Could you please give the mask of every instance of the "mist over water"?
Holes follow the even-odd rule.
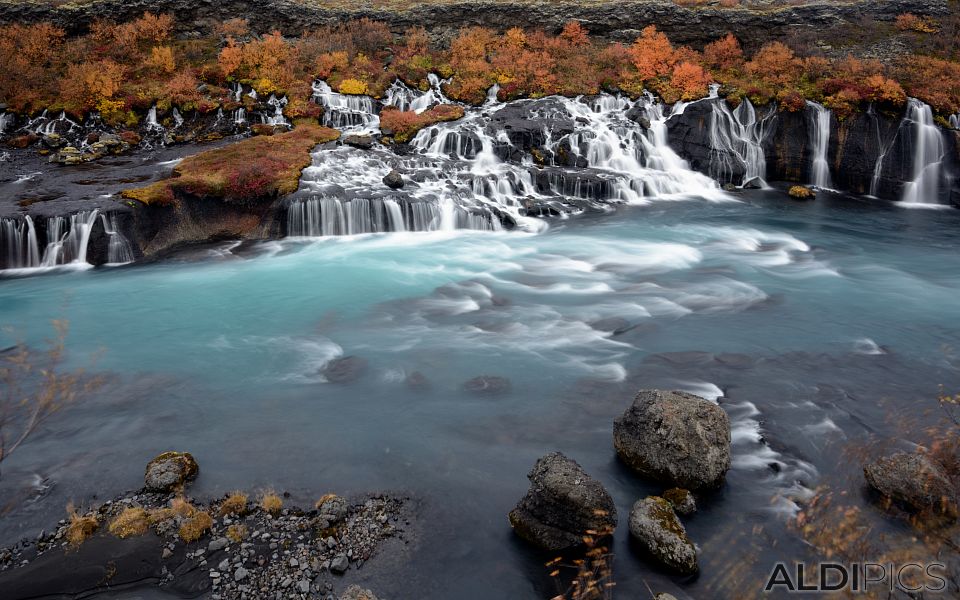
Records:
[[[576,459],[612,492],[620,513],[614,570],[620,597],[644,597],[646,586],[683,590],[695,597],[729,597],[723,584],[731,554],[761,555],[751,574],[764,576],[775,559],[795,559],[804,548],[785,522],[818,484],[859,477],[859,466],[837,459],[844,444],[876,436],[897,437],[896,416],[912,416],[934,407],[939,384],[960,389],[960,362],[952,345],[958,339],[960,272],[954,265],[960,216],[952,211],[908,211],[825,200],[812,204],[787,204],[758,190],[736,202],[673,201],[621,207],[614,213],[553,222],[544,233],[439,230],[222,245],[196,250],[164,263],[7,280],[0,286],[2,320],[32,344],[51,336],[50,318],[70,320],[69,360],[110,376],[103,392],[55,420],[5,465],[0,494],[27,492],[31,499],[0,523],[0,544],[48,528],[70,500],[83,503],[139,486],[147,459],[173,447],[195,453],[203,471],[192,492],[199,496],[275,487],[305,505],[323,493],[397,489],[419,497],[420,539],[412,551],[413,567],[382,574],[378,592],[393,597],[452,598],[548,598],[553,592],[539,556],[513,538],[505,515],[527,488],[526,474],[537,457],[557,449]],[[611,425],[640,387],[682,388],[717,402],[732,416],[734,456],[728,482],[686,526],[701,548],[701,575],[693,582],[678,582],[650,569],[629,547],[625,524],[630,505],[640,496],[663,491],[619,466],[612,447]],[[361,356],[370,366],[354,384],[329,384],[320,370],[330,359]],[[482,375],[507,377],[511,389],[500,395],[475,395],[463,390],[463,382]],[[412,387],[406,383],[412,373],[421,373],[429,385]]]

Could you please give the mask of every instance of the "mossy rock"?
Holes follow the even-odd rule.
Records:
[[[190,453],[169,451],[159,455],[148,463],[145,473],[145,487],[147,491],[164,493],[172,491],[182,486],[187,482],[195,479],[199,471],[198,463]]]
[[[629,519],[629,529],[632,536],[643,548],[649,556],[665,567],[682,575],[692,575],[698,571],[697,549],[689,538],[684,527],[677,517],[670,502],[663,498],[655,496],[651,496],[636,502],[632,508]]]
[[[788,194],[791,198],[799,200],[810,200],[815,199],[816,193],[813,189],[803,186],[794,186],[789,189]]]

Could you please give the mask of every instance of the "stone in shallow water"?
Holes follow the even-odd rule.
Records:
[[[554,452],[539,459],[528,475],[531,484],[527,493],[509,514],[510,523],[520,537],[537,546],[549,551],[557,551],[581,545],[588,530],[612,532],[616,525],[616,508],[610,495],[600,482],[588,475],[578,463],[558,452]]]
[[[628,465],[642,475],[691,490],[716,488],[722,484],[731,463],[731,435],[729,418],[722,408],[698,396],[680,391],[640,390],[632,406],[614,422],[614,445],[620,458]]]
[[[377,596],[370,590],[362,588],[357,585],[350,585],[340,596],[340,600],[378,600]]]
[[[361,149],[370,149],[373,145],[373,137],[369,135],[349,135],[343,138],[343,143],[347,145]]]
[[[321,373],[330,383],[350,383],[360,378],[367,369],[368,365],[367,360],[356,356],[349,356],[332,360],[323,367]]]
[[[159,455],[148,463],[145,473],[145,486],[148,491],[157,492],[168,492],[196,477],[199,469],[198,464],[190,453],[170,451]]]
[[[511,387],[510,380],[506,378],[497,376],[479,376],[469,380],[463,384],[463,390],[472,393],[488,395],[496,395],[505,393],[509,391]]]
[[[688,516],[694,514],[697,510],[695,498],[688,490],[680,488],[672,488],[664,492],[662,497],[668,501],[672,505],[675,512],[679,515]]]
[[[670,503],[663,498],[651,496],[634,503],[629,518],[629,527],[630,533],[650,556],[666,567],[684,575],[694,574],[698,571],[697,554],[694,544],[687,536],[685,529],[678,519]]]
[[[946,474],[940,466],[919,453],[898,452],[866,464],[863,469],[867,483],[881,494],[915,511],[933,510],[956,518],[956,493]]]
[[[404,187],[404,180],[401,174],[397,170],[393,170],[383,178],[383,183],[388,187],[392,189],[399,189]]]

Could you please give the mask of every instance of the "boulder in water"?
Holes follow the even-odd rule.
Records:
[[[931,511],[956,516],[957,512],[956,499],[956,491],[942,467],[921,453],[897,452],[864,465],[864,475],[868,484],[882,495],[895,501],[913,511]]]
[[[463,385],[463,390],[472,393],[491,395],[496,395],[505,393],[509,391],[511,387],[510,380],[504,377],[494,376],[479,376],[466,381]]]
[[[793,186],[788,189],[788,194],[791,198],[799,200],[813,200],[816,196],[816,192],[811,188],[804,186]]]
[[[403,187],[405,182],[401,174],[396,170],[391,170],[387,175],[383,177],[383,183],[388,187],[392,189],[399,189]]]
[[[343,143],[350,146],[361,149],[368,149],[372,148],[374,141],[372,136],[368,135],[361,135],[356,134],[352,135],[349,135],[343,138]]]
[[[698,396],[680,391],[641,390],[631,406],[614,423],[614,445],[620,458],[627,464],[642,475],[694,491],[720,487],[731,464],[731,434],[729,417],[720,407]]]
[[[694,514],[697,510],[696,502],[692,493],[687,490],[680,488],[671,488],[663,493],[662,497],[672,504],[674,510],[678,515],[687,516]]]
[[[589,476],[578,463],[556,451],[540,458],[528,475],[531,484],[527,493],[509,514],[509,520],[516,534],[532,544],[549,551],[557,551],[581,545],[587,530],[611,534],[616,525],[616,508],[610,495],[600,482]]]
[[[764,185],[762,180],[756,176],[745,181],[742,186],[743,189],[763,189]]]
[[[198,464],[190,453],[184,452],[168,451],[159,455],[148,463],[145,473],[145,486],[147,491],[163,493],[169,492],[183,485],[188,481],[195,479],[199,470]]]
[[[366,370],[368,366],[367,360],[356,356],[348,356],[332,360],[325,365],[321,370],[321,374],[331,383],[350,383],[360,378]]]
[[[634,503],[629,518],[629,530],[634,539],[642,546],[645,552],[664,566],[683,575],[692,575],[698,571],[697,552],[693,543],[687,535],[684,527],[677,517],[670,502],[661,497],[651,496]]]

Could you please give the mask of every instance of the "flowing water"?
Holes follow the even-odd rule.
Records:
[[[395,233],[221,246],[177,261],[3,281],[0,285],[1,319],[32,344],[49,337],[52,317],[70,321],[69,361],[109,375],[109,383],[97,396],[56,419],[4,465],[0,494],[35,494],[0,524],[0,543],[49,527],[70,500],[82,503],[138,486],[146,460],[171,447],[191,450],[203,468],[193,490],[199,495],[268,487],[289,491],[303,504],[328,491],[405,490],[423,500],[418,511],[423,530],[404,574],[379,581],[378,592],[390,597],[543,599],[552,593],[540,556],[512,537],[505,514],[527,489],[525,475],[537,457],[558,448],[576,459],[611,490],[620,513],[615,564],[619,597],[644,597],[645,581],[662,590],[677,584],[695,597],[736,597],[724,584],[732,556],[761,556],[749,576],[764,576],[775,559],[796,559],[804,548],[785,522],[811,489],[824,482],[859,478],[858,465],[837,459],[843,444],[902,434],[902,421],[934,406],[939,384],[960,390],[960,361],[953,347],[960,334],[960,272],[954,267],[960,214],[952,211],[907,211],[843,202],[790,204],[754,191],[747,202],[672,201],[620,207],[615,213],[554,222],[548,231]],[[733,467],[723,492],[710,498],[686,525],[702,549],[702,574],[695,582],[670,581],[637,557],[627,542],[626,515],[637,497],[660,490],[619,466],[612,448],[611,426],[639,386],[687,389],[716,400],[733,418]],[[354,384],[329,384],[320,371],[327,362],[340,356],[362,356],[369,368]],[[508,377],[512,388],[500,396],[476,396],[463,390],[463,382],[483,374]],[[406,385],[417,372],[429,385]]]
[[[743,99],[739,106],[732,110],[727,102],[719,101],[712,103],[712,117],[710,125],[709,138],[711,152],[710,173],[713,178],[725,183],[746,184],[752,180],[762,187],[766,187],[766,159],[763,144],[769,132],[768,127],[776,116],[776,106],[771,106],[761,109],[764,113],[760,115],[749,99]],[[744,174],[738,179],[735,175],[740,172]]]
[[[910,98],[908,106],[908,111],[904,122],[910,125],[914,147],[913,180],[905,186],[902,199],[905,204],[918,205],[938,205],[943,185],[942,162],[946,153],[946,147],[941,129],[935,124],[931,107],[918,100]]]
[[[813,102],[807,103],[811,115],[808,135],[812,145],[812,182],[814,186],[823,189],[831,189],[832,182],[828,157],[830,142],[832,112],[820,104]]]
[[[727,196],[712,179],[692,171],[667,145],[666,119],[686,107],[604,96],[581,100],[551,98],[471,108],[463,120],[422,130],[403,154],[344,146],[318,148],[287,208],[285,240],[214,245],[134,268],[89,270],[0,281],[3,348],[20,339],[38,345],[51,336],[50,319],[69,321],[68,361],[107,375],[107,384],[95,397],[61,415],[4,464],[0,496],[25,498],[0,524],[0,545],[37,532],[59,518],[69,500],[84,505],[139,485],[148,458],[171,448],[191,450],[203,468],[191,491],[199,496],[268,488],[288,491],[303,506],[325,492],[405,491],[417,499],[418,535],[408,564],[370,584],[385,597],[537,600],[554,596],[541,556],[513,537],[505,516],[527,489],[526,474],[538,456],[561,449],[610,489],[621,517],[614,546],[618,598],[645,598],[647,587],[702,598],[733,598],[768,574],[775,560],[796,560],[808,551],[787,522],[816,486],[861,481],[859,464],[838,458],[844,448],[875,438],[914,438],[904,423],[924,420],[941,388],[960,391],[958,249],[956,211],[910,211],[822,194],[816,203],[785,203],[781,193],[758,190]],[[701,575],[693,581],[674,580],[648,566],[628,542],[627,515],[635,499],[662,490],[619,465],[612,448],[612,423],[642,386],[684,389],[720,403],[733,425],[733,466],[724,490],[705,499],[686,527],[701,548]],[[3,220],[0,235],[20,267],[82,262],[97,210],[48,220],[46,250],[41,254],[31,220]],[[741,161],[748,178],[765,176],[762,145],[769,120],[746,102],[734,111],[714,103],[713,146]],[[328,123],[351,133],[376,132],[380,125],[373,99],[341,96],[319,81],[314,90]],[[418,111],[443,98],[437,81],[426,94],[395,85],[387,103]],[[346,355],[363,358],[368,368],[352,383],[327,382],[322,367]],[[98,215],[109,240],[109,262],[124,263],[132,252],[112,215]],[[512,385],[500,395],[475,395],[463,383],[478,376],[508,377]],[[391,190],[381,180],[392,168],[404,173],[405,186]]]

